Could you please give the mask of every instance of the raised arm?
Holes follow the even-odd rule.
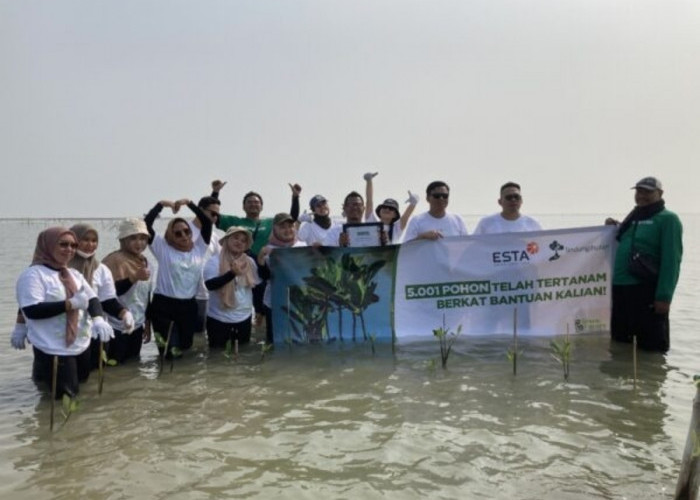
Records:
[[[302,190],[301,186],[297,183],[293,184],[289,183],[289,186],[292,192],[292,197],[290,211],[290,215],[295,223],[298,219],[300,208],[299,200],[299,196]]]
[[[404,211],[399,221],[402,232],[406,227],[411,216],[414,211],[419,200],[419,196],[417,194],[413,194],[409,189],[408,193],[409,197],[406,201],[409,205]]]
[[[183,198],[174,203],[177,207],[185,205],[195,214],[201,225],[201,236],[204,242],[208,245],[210,244],[213,227],[213,223],[209,217],[204,213],[202,209],[189,199]]]
[[[217,199],[219,199],[219,193],[222,188],[227,184],[227,181],[222,181],[217,179],[217,180],[212,181],[211,185],[212,189],[212,191],[211,196]]]
[[[374,210],[373,201],[373,178],[379,173],[377,172],[373,173],[369,172],[365,173],[363,177],[366,182],[365,193],[365,212],[364,217],[365,221],[369,219],[372,215]]]
[[[155,232],[153,228],[153,224],[165,206],[173,206],[172,202],[165,200],[155,203],[155,206],[145,215],[144,220],[146,224],[149,235],[149,245],[152,243],[155,236]]]

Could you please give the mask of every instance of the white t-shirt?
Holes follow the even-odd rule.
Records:
[[[97,296],[100,302],[117,298],[114,280],[110,270],[105,264],[100,263],[96,270],[94,271],[91,285]],[[113,328],[124,332],[125,327],[121,319],[115,317],[109,314],[105,311],[104,315],[106,319]]]
[[[314,222],[305,222],[301,224],[298,233],[298,240],[305,242],[308,246],[312,246],[315,244],[320,244],[325,245],[325,242],[328,236],[331,231],[337,231],[338,222],[332,222],[330,227],[326,230]],[[338,246],[337,239],[336,237],[336,242],[334,246]],[[342,225],[340,225],[340,231],[342,231]]]
[[[401,226],[400,219],[398,219],[391,224],[383,224],[383,230],[389,237],[389,230],[392,225],[393,227],[393,231],[391,237],[391,241],[388,241],[388,244],[399,244],[401,241],[401,237],[403,233]],[[381,222],[373,211],[370,216],[365,219],[365,222]]]
[[[209,245],[209,251],[208,255],[211,256],[218,255],[221,249],[220,240],[220,236],[213,227]],[[209,296],[209,293],[204,284],[204,278],[200,282],[196,297],[199,300],[207,300]],[[192,240],[195,241],[201,237],[201,230],[194,223],[191,219],[188,223],[192,232]]]
[[[66,314],[62,313],[52,317],[43,319],[34,319],[26,318],[29,342],[44,353],[51,355],[77,355],[83,352],[90,344],[91,337],[90,328],[92,323],[85,310],[79,310],[78,333],[76,339],[70,346],[66,346]],[[66,290],[59,277],[59,272],[42,265],[32,265],[21,273],[16,284],[16,297],[20,308],[47,302],[66,301]],[[85,290],[89,299],[95,298],[96,294],[79,271],[72,269],[68,269],[80,290]]]
[[[383,229],[386,234],[388,239],[390,227],[393,227],[393,230],[391,234],[391,240],[388,244],[399,244],[402,239],[403,230],[401,228],[401,224],[400,220],[395,220],[391,225],[387,224],[383,224]]]
[[[506,220],[499,212],[482,218],[477,225],[474,231],[473,235],[484,234],[491,234],[515,232],[536,231],[542,229],[540,224],[533,218],[526,215],[520,215],[516,220]]]
[[[158,270],[155,289],[156,293],[172,298],[185,299],[195,298],[202,277],[202,270],[208,257],[209,247],[201,238],[194,240],[194,245],[191,251],[187,252],[180,251],[170,246],[161,235],[156,234],[149,248],[158,262]]]
[[[329,229],[322,242],[322,245],[324,246],[339,247],[339,238],[343,231],[343,226],[346,222],[342,222],[334,223],[334,225]],[[366,218],[364,218],[363,222],[378,222],[378,221],[374,213],[370,213],[370,215]]]
[[[343,231],[343,224],[339,223],[333,225],[326,233],[322,242],[322,246],[337,247],[339,246],[339,239],[340,235]]]
[[[433,217],[429,212],[424,212],[411,218],[406,228],[404,236],[404,243],[415,239],[418,235],[428,231],[440,231],[443,237],[458,236],[464,236],[468,235],[467,228],[461,216],[447,212],[442,218]]]
[[[252,287],[234,285],[235,304],[233,308],[225,308],[222,303],[219,294],[216,289],[209,292],[209,300],[207,316],[222,322],[229,323],[238,323],[246,319],[252,315],[253,307],[253,298]],[[208,280],[215,277],[220,276],[220,254],[211,257],[207,262],[203,271],[204,281]],[[252,257],[246,256],[246,258],[252,267],[255,280],[254,286],[258,284],[262,281],[258,275],[257,265]]]
[[[131,286],[127,292],[119,296],[119,299],[125,307],[127,307],[134,317],[135,328],[139,328],[145,325],[146,319],[146,310],[150,300],[151,294],[153,290],[153,280],[154,276],[152,273],[150,279],[143,281],[138,281]],[[118,330],[123,331],[124,327],[121,320],[114,320],[110,315],[108,318],[111,325]],[[149,269],[153,269],[149,264]]]
[[[107,266],[102,263],[101,262],[93,274],[91,286],[97,295],[98,299],[103,302],[109,299],[117,298],[115,284],[111,272]]]

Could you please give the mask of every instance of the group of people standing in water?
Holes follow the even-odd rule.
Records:
[[[37,383],[56,383],[56,397],[76,394],[106,349],[107,357],[121,363],[139,356],[142,344],[156,337],[161,355],[176,358],[192,346],[195,333],[205,331],[210,349],[223,348],[230,342],[247,343],[251,338],[253,324],[265,322],[267,343],[274,342],[269,265],[270,254],[279,248],[305,246],[354,246],[343,224],[375,223],[381,226],[381,244],[395,244],[416,239],[436,240],[443,237],[468,235],[462,218],[447,211],[450,189],[444,181],[434,181],[427,186],[426,196],[430,209],[411,218],[420,197],[408,191],[407,208],[401,214],[397,200],[389,198],[373,208],[373,180],[377,173],[365,173],[365,197],[353,190],[346,196],[342,205],[344,222],[332,220],[327,199],[318,193],[309,200],[309,212],[299,213],[300,185],[291,183],[291,212],[263,218],[263,196],[251,190],[242,197],[245,216],[221,215],[219,195],[226,183],[218,180],[212,182],[212,192],[195,203],[188,199],[158,201],[143,219],[128,218],[120,222],[118,231],[119,247],[100,262],[96,256],[99,239],[98,230],[87,224],[49,228],[39,233],[31,265],[20,274],[15,287],[19,309],[10,344],[17,349],[25,349],[28,341],[34,352],[32,376]],[[538,221],[520,213],[522,198],[519,184],[509,182],[501,186],[498,202],[502,210],[481,220],[474,234],[540,230]],[[660,241],[638,241],[666,266],[663,298],[668,304],[677,280],[681,254],[680,223],[673,213],[663,223],[675,229]],[[656,193],[658,206],[661,194],[660,182],[653,178],[654,182],[636,184],[638,206],[629,219],[640,225],[650,219],[639,214],[647,192]],[[153,224],[165,208],[173,211],[163,235],[156,233]],[[622,321],[613,296],[613,339],[625,337],[618,333]],[[665,315],[661,350],[668,350],[668,308],[658,312]],[[148,247],[157,264],[157,273],[143,254]],[[191,220],[176,214],[185,206],[195,215]],[[625,286],[641,286],[626,276]],[[634,308],[628,304],[624,316],[634,315]],[[662,248],[673,244],[672,256]],[[631,224],[622,223],[623,232]],[[618,257],[616,266],[625,259]]]

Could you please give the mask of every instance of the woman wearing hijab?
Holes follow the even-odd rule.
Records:
[[[224,348],[227,342],[237,340],[241,345],[250,342],[253,305],[253,287],[261,282],[255,262],[247,253],[253,242],[251,233],[245,227],[235,226],[228,229],[223,237],[219,240],[221,247],[219,254],[215,255],[208,260],[203,272],[206,287],[210,291],[209,308],[207,314],[206,326],[209,348]]]
[[[132,332],[124,329],[120,322],[110,316],[109,320],[115,331],[115,338],[108,344],[108,357],[120,363],[132,358],[139,359],[142,344],[150,340],[150,329],[147,325],[146,312],[152,289],[152,281],[148,261],[143,254],[148,245],[149,234],[145,222],[135,218],[124,219],[120,224],[118,237],[120,249],[108,254],[103,260],[103,264],[111,271],[115,286],[117,295],[121,303],[127,307],[134,319],[134,324]]]
[[[188,349],[192,346],[197,319],[197,306],[196,297],[204,265],[210,254],[209,250],[212,231],[212,220],[196,205],[188,199],[182,199],[175,202],[165,200],[157,203],[144,218],[149,235],[149,248],[159,264],[155,288],[148,314],[154,332],[164,339],[171,333],[166,356],[180,355],[180,351]],[[170,207],[175,214],[183,204],[187,206],[197,217],[201,225],[200,237],[193,241],[191,228],[187,220],[181,217],[176,217],[170,220],[163,236],[156,234],[153,228],[154,222],[164,207]]]
[[[125,306],[118,300],[113,277],[110,270],[96,258],[96,252],[99,242],[99,236],[97,230],[91,225],[83,223],[73,225],[70,229],[76,236],[78,240],[78,246],[74,256],[69,263],[69,267],[78,270],[96,293],[108,320],[113,328],[117,327],[120,332],[132,332],[134,325],[133,316]],[[100,353],[99,348],[101,340],[93,339],[89,350],[82,354],[90,359],[80,367],[89,366],[93,369],[98,367]],[[80,378],[87,378],[87,374],[79,374]]]
[[[61,398],[64,393],[72,397],[78,393],[79,374],[89,375],[89,367],[80,366],[85,360],[80,356],[89,348],[91,336],[106,342],[113,338],[113,330],[103,317],[102,307],[95,293],[81,273],[68,267],[78,248],[78,239],[72,231],[63,227],[51,227],[41,232],[38,236],[32,263],[19,277],[16,286],[17,299],[22,313],[26,320],[26,331],[23,336],[13,334],[12,345],[18,349],[24,349],[26,340],[32,344],[34,352],[33,377],[35,381],[51,384],[53,377],[53,358],[57,357],[56,397]]]
[[[269,255],[276,249],[308,246],[305,242],[301,241],[297,238],[296,224],[290,214],[284,213],[277,213],[273,220],[273,229],[269,239],[269,243],[261,250],[257,257],[258,263],[258,267],[261,277],[269,280],[266,287],[263,301],[266,318],[266,324],[267,334],[266,339],[268,343],[274,343],[274,337],[272,319],[272,299],[271,282],[273,278],[269,268]]]

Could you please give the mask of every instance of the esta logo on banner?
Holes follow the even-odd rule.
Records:
[[[494,252],[492,252],[492,262],[495,264],[517,263],[526,261],[530,261],[530,256],[539,253],[539,243],[531,241],[525,245],[525,249],[515,250],[505,250]]]

